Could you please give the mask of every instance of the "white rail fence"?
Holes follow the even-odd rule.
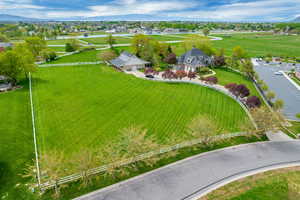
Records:
[[[106,165],[101,166],[91,169],[87,170],[86,174],[89,176],[97,174],[106,172],[108,168],[109,169],[114,166],[122,167],[151,157],[183,148],[199,144],[204,140],[202,139],[197,139],[193,140],[184,142],[171,146],[162,148],[143,154],[139,155],[139,156],[113,163]],[[83,177],[82,173],[76,173],[71,175],[60,178],[57,182],[58,185],[60,185],[78,180],[82,178],[84,178]],[[220,140],[234,138],[234,137],[250,135],[252,133],[240,132],[236,132],[238,133],[225,134],[217,136],[212,137],[213,142],[214,141],[218,141]],[[42,191],[55,187],[55,185],[54,181],[50,181],[43,183],[39,186]]]

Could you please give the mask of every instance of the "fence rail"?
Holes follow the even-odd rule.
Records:
[[[115,166],[121,167],[127,165],[131,164],[135,162],[141,161],[148,158],[165,153],[180,149],[186,147],[192,146],[200,143],[204,140],[202,139],[197,139],[193,140],[184,142],[171,146],[158,149],[135,157],[114,163],[109,164],[90,169],[86,171],[86,175],[90,176],[91,175],[99,174],[100,173],[104,173],[108,169]],[[50,181],[40,184],[40,189],[43,190],[51,189],[51,188],[55,187],[55,184],[59,185],[78,180],[82,178],[84,174],[80,173],[74,173],[76,174],[69,175],[61,178],[55,183],[52,181]],[[211,138],[213,141],[217,141],[223,139],[227,139],[236,137],[249,135],[251,133],[241,132],[236,132],[238,133],[225,134],[217,136],[215,136]]]

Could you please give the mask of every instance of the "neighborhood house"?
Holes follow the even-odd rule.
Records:
[[[129,53],[125,51],[123,52],[122,52],[120,56],[110,61],[109,62],[114,66],[122,70],[130,71],[134,71],[135,70],[145,68],[146,65],[150,64],[150,63],[139,58],[134,55]]]
[[[189,72],[189,71],[193,72],[197,71],[197,68],[204,67],[206,67],[212,65],[213,60],[212,57],[209,56],[199,49],[195,48],[192,49],[178,58],[178,61],[177,70],[183,70],[187,72]]]
[[[0,43],[0,52],[4,51],[6,48],[12,47],[12,44],[11,43],[1,42]]]

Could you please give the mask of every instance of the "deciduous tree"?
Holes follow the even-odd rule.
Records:
[[[117,57],[117,54],[113,51],[109,50],[111,51],[104,51],[98,54],[99,59],[104,61],[107,62],[111,60],[112,60]]]
[[[36,66],[34,62],[35,60],[32,54],[27,48],[26,46],[22,45],[18,45],[12,49],[0,54],[0,74],[7,76],[11,81],[12,84],[15,85],[20,77],[20,74],[23,73],[27,76],[28,72],[34,72],[36,68]]]
[[[35,57],[41,56],[40,55],[41,51],[47,48],[46,43],[47,42],[43,39],[39,37],[29,37],[25,39],[25,43],[28,47],[28,48]]]
[[[188,130],[189,132],[194,138],[201,139],[201,144],[207,147],[208,147],[212,144],[213,140],[212,136],[216,135],[216,134],[218,130],[215,124],[208,116],[203,115],[195,118],[194,118],[188,126]]]
[[[177,63],[177,59],[176,54],[172,53],[168,54],[168,56],[164,59],[164,63],[165,62],[169,64],[176,64]]]
[[[112,35],[113,34],[109,34],[106,39],[106,41],[110,48],[113,48],[113,46],[116,42],[116,41]]]

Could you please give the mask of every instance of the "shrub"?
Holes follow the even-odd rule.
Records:
[[[67,52],[71,52],[75,51],[75,50],[71,44],[70,43],[66,43],[65,50]]]
[[[196,74],[197,76],[196,72],[193,72],[189,71],[187,75],[187,76],[190,80],[196,78],[197,77]]]
[[[146,68],[145,69],[144,74],[147,75],[158,75],[159,72],[156,70],[152,68],[148,67]]]
[[[246,105],[250,108],[257,108],[261,106],[261,102],[259,98],[256,96],[250,96],[252,97],[248,97],[246,101]]]
[[[239,84],[241,85],[237,85],[235,88],[236,97],[237,96],[238,96],[242,98],[246,97],[250,95],[250,90],[243,84]]]
[[[202,67],[198,68],[198,73],[202,75],[209,74],[210,73],[210,69],[207,67]]]
[[[176,79],[177,78],[176,74],[172,71],[168,69],[169,70],[164,71],[162,75],[163,78],[166,79]]]
[[[209,84],[217,84],[218,82],[218,81],[217,77],[213,76],[208,77],[204,78],[204,81]]]
[[[187,74],[185,71],[181,70],[178,70],[176,71],[176,75],[180,80],[188,75]]]

